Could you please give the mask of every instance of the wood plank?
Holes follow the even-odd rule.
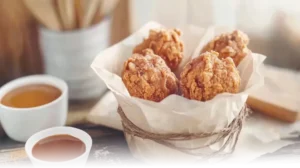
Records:
[[[275,104],[269,103],[265,101],[261,100],[258,99],[250,96],[249,98],[248,96],[247,104],[255,111],[260,112],[277,119],[288,122],[294,122],[298,120],[299,118],[299,113],[296,112],[283,107],[279,106]]]
[[[131,154],[129,150],[124,137],[123,132],[118,131],[108,128],[96,125],[88,124],[84,124],[82,125],[76,125],[75,127],[82,129],[89,133],[93,139],[93,145],[88,161],[86,165],[87,168],[98,167],[130,167],[135,168],[144,167],[148,167],[150,166],[134,158]],[[248,163],[250,164],[272,164],[295,163],[300,163],[300,142],[283,148],[273,153],[266,154]],[[10,140],[9,138],[5,137],[0,145],[0,167],[7,168],[12,168],[16,167],[15,163],[11,161],[7,161],[4,167],[4,158],[8,157],[9,153],[10,152],[6,150],[22,147],[24,146],[24,144]],[[23,160],[18,160],[18,167],[32,167],[31,162],[27,159]],[[298,137],[293,140],[299,141],[300,137]]]

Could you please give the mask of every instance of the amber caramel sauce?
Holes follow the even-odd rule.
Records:
[[[80,156],[86,151],[86,147],[84,143],[80,140],[70,135],[64,134],[60,134],[62,135],[56,135],[45,138],[36,143],[32,150],[32,155],[36,158],[40,160],[51,162],[59,162],[71,160],[76,158]]]
[[[6,94],[1,100],[1,104],[5,105],[6,106],[17,108],[27,108],[36,107],[47,104],[57,99],[63,93],[59,89],[53,86],[45,84],[31,84],[33,85],[28,85],[24,86],[14,89]]]

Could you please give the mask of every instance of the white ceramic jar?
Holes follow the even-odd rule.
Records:
[[[64,79],[69,87],[69,99],[74,100],[93,99],[101,96],[106,90],[105,84],[95,74],[89,66],[97,54],[109,46],[110,30],[110,25],[111,19],[107,18],[97,25],[85,29],[70,31],[65,31],[59,32],[50,30],[43,27],[40,28],[40,42],[45,64],[46,73]]]

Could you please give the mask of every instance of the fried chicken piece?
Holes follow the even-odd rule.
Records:
[[[122,75],[122,79],[131,96],[153,101],[158,102],[162,100],[166,97],[172,94],[176,94],[178,91],[178,86],[179,82],[174,74],[166,64],[162,58],[154,54],[152,50],[148,49],[142,51],[142,54],[133,54],[124,64]]]
[[[219,53],[212,51],[210,52],[206,52],[202,54],[198,57],[194,59],[184,67],[183,71],[180,75],[181,79],[180,80],[180,87],[184,97],[191,99],[202,101],[212,100],[216,95],[225,92],[233,93],[237,93],[239,90],[241,80],[237,69],[233,61],[230,57],[223,59],[218,59]]]
[[[182,59],[183,55],[183,43],[180,39],[181,33],[178,29],[152,29],[154,30],[150,30],[148,38],[144,39],[144,41],[135,47],[133,53],[139,53],[141,54],[143,50],[148,48],[153,50],[154,54],[155,54],[163,58],[163,59],[171,70],[173,71],[177,69]]]
[[[236,66],[238,66],[241,61],[250,51],[247,46],[249,44],[249,40],[248,36],[244,33],[238,30],[236,30],[231,33],[224,34],[220,34],[222,35],[216,37],[210,42],[206,45],[202,51],[202,53],[213,50],[219,53],[219,58],[224,58],[231,57],[233,60]]]

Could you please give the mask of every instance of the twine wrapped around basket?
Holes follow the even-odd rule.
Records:
[[[125,114],[120,106],[118,108],[118,112],[122,120],[122,124],[123,126],[124,132],[132,136],[135,136],[143,139],[147,139],[152,140],[160,144],[187,154],[196,156],[200,156],[205,158],[212,157],[218,155],[223,155],[230,154],[235,151],[235,147],[239,138],[239,135],[243,126],[245,119],[251,111],[245,104],[238,116],[226,127],[220,130],[211,132],[186,133],[170,133],[162,134],[146,131],[140,128],[127,118],[126,114]],[[201,146],[196,147],[192,148],[186,147],[180,147],[173,144],[172,141],[181,141],[212,137],[215,136],[213,140],[208,143]],[[216,143],[224,139],[226,139],[220,149],[211,153],[207,154],[196,152],[196,150],[207,147]],[[229,152],[224,153],[224,151],[229,144],[232,144],[231,148]]]

